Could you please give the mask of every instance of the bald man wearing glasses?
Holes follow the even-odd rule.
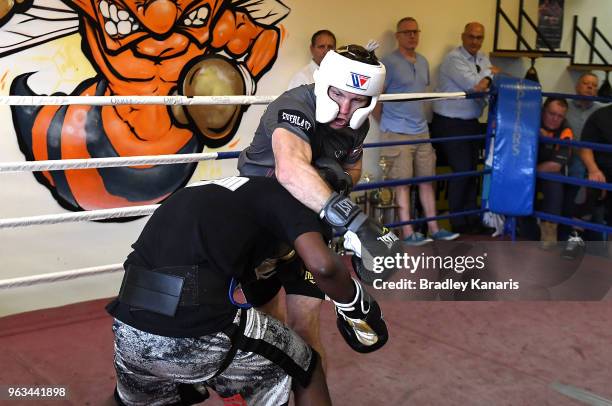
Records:
[[[499,73],[499,69],[492,65],[488,57],[480,50],[484,41],[485,29],[483,25],[477,22],[467,23],[462,34],[462,45],[448,53],[439,68],[438,86],[436,92],[483,92],[489,89],[493,75]],[[432,138],[483,134],[487,127],[478,121],[486,104],[485,99],[471,99],[469,100],[441,100],[433,103]],[[439,144],[438,151],[444,155],[453,172],[475,171],[478,163],[480,149],[482,144],[476,141],[459,141]],[[448,196],[450,213],[477,209],[478,186],[476,177],[449,180]],[[479,234],[486,231],[483,227],[478,216],[453,217],[450,221],[454,232]]]

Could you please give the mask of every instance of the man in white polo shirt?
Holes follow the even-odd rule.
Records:
[[[306,84],[314,83],[313,73],[319,66],[323,58],[329,50],[336,49],[336,37],[332,32],[326,29],[323,29],[316,32],[312,35],[310,49],[312,56],[311,61],[303,68],[294,75],[290,81],[288,89],[291,89]]]

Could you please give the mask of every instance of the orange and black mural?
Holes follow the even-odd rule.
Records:
[[[70,94],[118,96],[141,95],[229,95],[252,94],[259,79],[270,69],[277,57],[282,27],[278,24],[290,11],[279,0],[65,0],[62,5],[78,14],[74,24],[80,34],[82,51],[97,74],[81,83]],[[72,105],[68,106],[12,106],[13,121],[20,148],[27,160],[37,160],[172,154],[201,152],[204,147],[222,147],[232,140],[245,110],[245,106],[187,106],[141,105],[93,106]],[[60,205],[69,210],[86,210],[156,203],[187,183],[196,168],[195,164],[184,164],[55,171],[36,173],[36,179],[48,188]],[[67,10],[55,10],[43,1],[0,0],[0,23],[4,26],[29,21],[29,17],[40,19],[41,25],[46,23],[44,15]],[[16,77],[9,86],[12,95],[34,95],[29,80],[34,72],[27,72]],[[1,57],[28,47],[28,41],[2,50]],[[68,29],[57,29],[58,35],[67,35]]]

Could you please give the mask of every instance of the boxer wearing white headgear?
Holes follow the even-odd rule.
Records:
[[[328,94],[330,86],[355,94],[371,97],[370,102],[364,107],[355,110],[348,125],[353,129],[359,128],[374,108],[379,97],[383,90],[386,71],[384,65],[379,62],[374,54],[357,45],[350,45],[334,51],[329,51],[322,61],[318,70],[314,72],[315,84],[316,108],[316,121],[322,123],[332,122],[337,116],[339,111],[339,106]]]
[[[273,177],[298,200],[313,211],[320,213],[327,223],[352,230],[350,248],[356,252],[354,263],[359,276],[370,282],[374,277],[384,279],[386,275],[375,274],[371,266],[373,256],[392,256],[391,249],[396,249],[398,240],[391,232],[359,215],[360,209],[349,202],[347,197],[338,193],[348,193],[350,186],[360,180],[363,156],[363,145],[369,130],[368,116],[376,104],[383,87],[385,69],[373,53],[355,44],[326,54],[315,79],[315,84],[303,85],[284,92],[266,108],[250,145],[243,150],[238,161],[238,168],[242,176],[264,176]],[[298,272],[293,268],[274,273],[274,277],[258,280],[250,286],[243,286],[243,292],[250,303],[261,306],[279,319],[286,319],[288,324],[324,357],[324,349],[319,336],[319,317],[322,300],[325,296],[310,277],[310,271]],[[384,329],[371,322],[378,312],[355,314],[345,312],[345,306],[341,305],[338,327],[353,349],[362,352],[377,350],[386,340]],[[277,293],[281,286],[286,290],[287,315],[277,301]],[[376,333],[375,339],[362,341],[365,326]],[[273,206],[280,203],[262,194],[262,204]],[[356,299],[347,304],[347,308],[360,301]],[[369,330],[366,335],[373,338]]]

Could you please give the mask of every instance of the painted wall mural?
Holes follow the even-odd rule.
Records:
[[[271,68],[276,59],[283,29],[280,23],[291,11],[279,0],[65,0],[62,4],[56,0],[0,0],[0,58],[79,31],[81,38],[81,49],[97,74],[76,86],[71,95],[234,95],[253,94],[258,80]],[[204,147],[220,147],[228,144],[237,131],[245,106],[171,106],[158,105],[110,106],[12,106],[13,121],[20,148],[27,160],[38,160],[170,154],[201,152]],[[33,176],[46,187],[61,206],[74,211],[156,203],[187,183],[197,164],[183,164],[39,172]],[[12,95],[35,95],[29,80],[34,72],[25,72],[16,77],[10,85]]]

